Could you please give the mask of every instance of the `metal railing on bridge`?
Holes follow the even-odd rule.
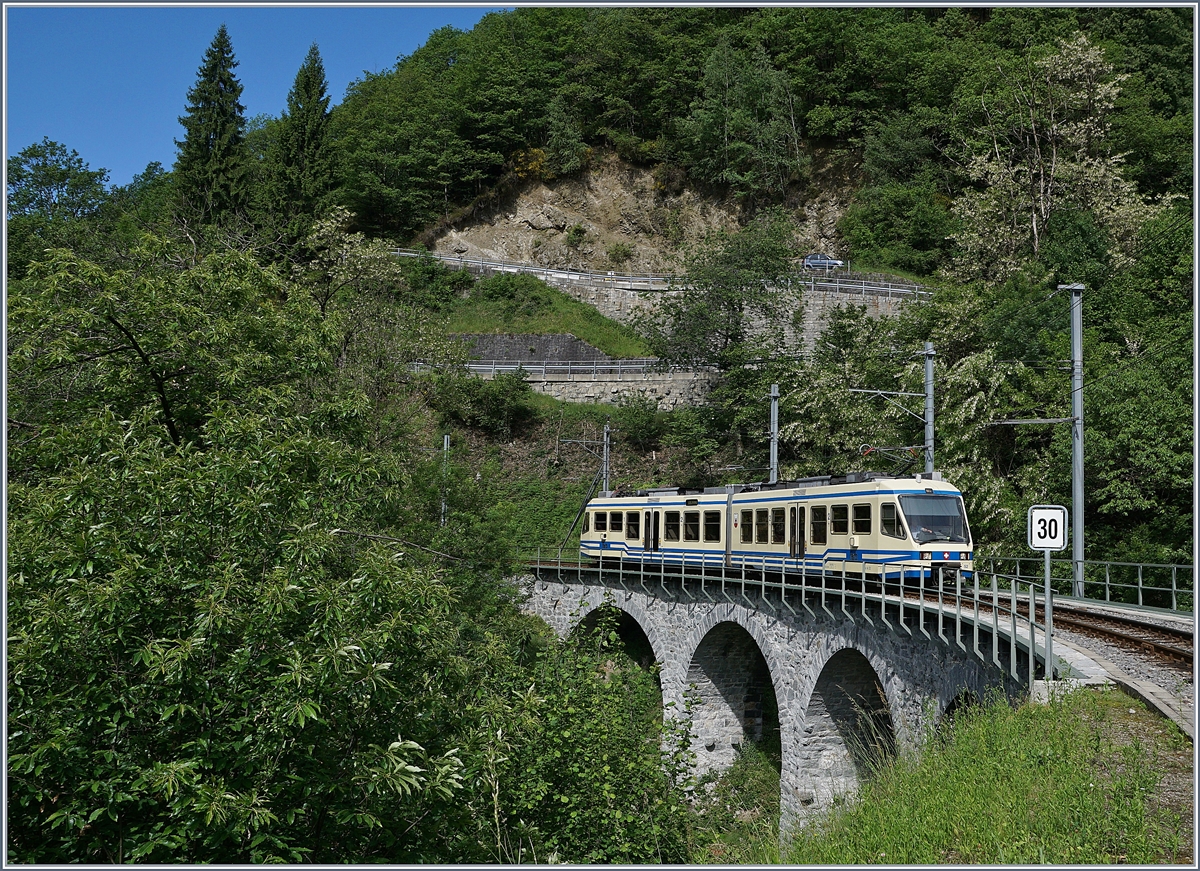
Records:
[[[528,274],[541,277],[551,283],[581,284],[635,292],[663,292],[681,289],[682,277],[673,275],[604,273],[556,267],[549,267],[411,249],[392,249],[396,256],[410,258],[428,256],[448,265],[455,265],[483,275],[502,273]],[[925,301],[932,297],[932,292],[920,285],[893,281],[880,277],[854,277],[834,271],[826,272],[822,271],[787,283],[789,291],[794,286],[846,294],[881,296],[892,298]]]
[[[1194,567],[1190,565],[1083,560],[1084,600],[1159,609],[1188,614],[1194,613]],[[1017,557],[977,557],[975,564],[977,569],[987,572],[1000,572],[1025,580],[1044,580],[1045,566],[1043,556]],[[1073,561],[1065,558],[1051,558],[1051,584],[1057,596],[1068,598],[1073,595]]]
[[[818,617],[818,611],[834,619],[844,617],[906,636],[953,645],[1031,687],[1040,661],[1043,675],[1062,671],[1062,663],[1053,654],[1053,593],[1048,610],[1042,594],[1043,580],[993,572],[975,572],[969,580],[957,569],[951,581],[935,574],[928,563],[887,560],[823,560],[820,568],[785,569],[783,555],[745,557],[735,566],[726,566],[710,554],[672,554],[668,561],[657,555],[599,561],[584,558],[577,552],[569,559],[562,559],[563,548],[527,551],[525,563],[542,579],[566,583],[593,583],[608,575],[625,591],[640,590],[650,595],[652,586],[690,594],[694,600],[726,601],[758,607],[760,602],[777,612]],[[987,648],[980,649],[981,631],[991,637]],[[1025,669],[1018,666],[1018,652],[1025,653]],[[1056,665],[1047,671],[1047,661]],[[1007,663],[1000,658],[1004,649]]]

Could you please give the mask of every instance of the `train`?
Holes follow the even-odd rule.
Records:
[[[713,571],[751,569],[799,574],[938,578],[944,583],[973,576],[973,543],[961,492],[937,472],[898,477],[868,471],[756,484],[737,484],[699,489],[655,488],[628,493],[605,492],[587,502],[582,519],[580,558],[588,561],[713,567]]]

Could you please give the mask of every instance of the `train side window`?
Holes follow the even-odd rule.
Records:
[[[871,533],[871,504],[855,504],[853,507],[853,533],[858,534],[867,535]]]
[[[848,534],[849,530],[849,514],[847,505],[843,504],[841,505],[833,505],[831,508],[831,534],[840,535]]]
[[[883,503],[881,506],[881,530],[884,535],[902,539],[906,538],[905,530],[898,511],[894,503]]]
[[[610,513],[609,526],[610,531],[615,532],[620,532],[622,528],[623,513],[618,511]]]
[[[755,539],[757,543],[768,543],[769,514],[768,509],[764,508],[756,509],[755,516]]]
[[[812,544],[823,544],[827,543],[827,506],[813,506],[811,510],[811,540]]]
[[[704,540],[707,542],[721,542],[721,511],[704,511]]]
[[[686,541],[700,541],[700,511],[687,511],[683,513],[683,539]]]
[[[666,511],[664,514],[664,531],[663,538],[667,541],[680,541],[680,511]]]
[[[595,514],[595,532],[607,532],[607,512],[597,511]]]
[[[640,538],[640,514],[636,511],[626,512],[625,523],[625,538],[628,540],[636,540]]]
[[[771,508],[771,544],[784,544],[786,532],[785,511],[783,507]]]
[[[583,534],[588,534],[590,527],[590,522],[591,512],[584,512],[583,521],[583,526],[582,530]]]
[[[753,543],[753,510],[745,509],[740,511],[740,541],[743,543]]]

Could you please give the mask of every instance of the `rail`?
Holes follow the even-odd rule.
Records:
[[[416,249],[397,248],[392,250],[396,256],[412,258],[428,256],[447,264],[452,264],[482,274],[510,273],[540,276],[554,283],[578,283],[634,292],[665,292],[679,290],[683,277],[671,275],[603,273],[555,267],[548,267],[425,251]],[[789,280],[786,286],[790,291],[794,286],[807,287],[813,291],[820,290],[848,294],[883,296],[890,298],[903,298],[925,301],[932,297],[932,292],[920,285],[862,278],[851,278],[832,272],[820,275],[814,273],[802,279]]]
[[[1084,560],[1084,599],[1122,605],[1132,605],[1186,614],[1194,614],[1194,567],[1189,565],[1090,560]],[[976,557],[976,568],[986,572],[1001,571],[1026,580],[1044,579],[1044,557]],[[1059,596],[1070,597],[1073,592],[1073,561],[1066,558],[1051,558],[1051,586]]]
[[[956,570],[952,584],[935,575],[928,564],[891,560],[849,560],[823,561],[820,569],[785,570],[783,555],[761,555],[728,567],[704,554],[672,554],[668,562],[656,555],[600,562],[584,558],[578,552],[563,560],[561,548],[539,548],[525,553],[526,563],[544,581],[590,583],[607,574],[626,592],[651,592],[650,583],[672,594],[677,589],[714,602],[721,600],[758,606],[759,602],[777,612],[851,618],[900,634],[955,646],[1028,686],[1032,686],[1040,659],[1043,674],[1059,671],[1062,665],[1053,654],[1053,593],[1048,610],[1041,602],[1042,622],[1037,619],[1042,581],[997,573],[975,572],[969,580]],[[1019,667],[1019,651],[1025,652],[1025,668]],[[990,636],[981,649],[981,631]],[[757,601],[747,596],[747,590],[758,595]]]

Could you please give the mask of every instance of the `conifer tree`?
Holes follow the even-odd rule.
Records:
[[[186,131],[185,140],[175,142],[179,148],[175,171],[182,206],[204,223],[212,223],[224,216],[240,213],[247,202],[247,153],[244,142],[245,128],[244,107],[239,101],[243,89],[233,71],[237,64],[226,28],[222,23],[204,57],[195,85],[188,92],[187,114],[178,118]]]
[[[274,224],[284,244],[291,248],[306,238],[332,186],[332,162],[327,140],[330,99],[327,92],[327,80],[318,47],[314,42],[310,48],[287,97],[287,107],[277,123],[267,151],[262,201],[265,213],[259,224]]]

